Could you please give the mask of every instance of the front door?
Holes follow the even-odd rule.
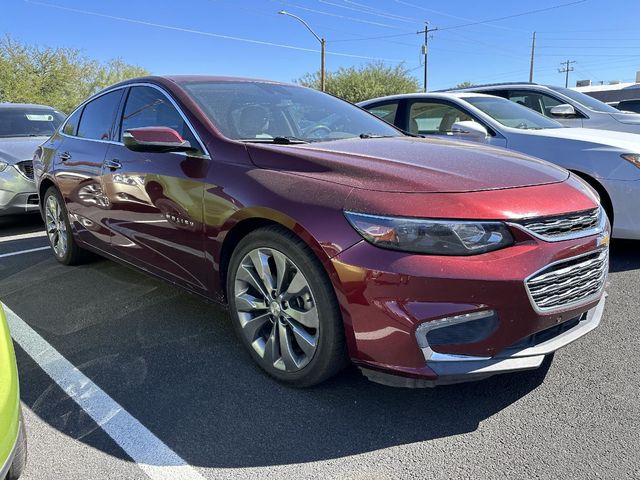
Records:
[[[120,143],[110,145],[106,155],[103,170],[104,191],[108,196],[109,206],[107,223],[113,235],[111,240],[114,253],[139,266],[198,290],[206,290],[204,259],[203,209],[204,177],[210,161],[205,155],[201,146],[183,117],[163,91],[151,86],[135,86],[130,89],[122,112],[118,134],[121,142],[123,132],[130,128],[160,126],[173,128],[196,148],[193,154],[175,153],[151,153],[133,152]]]

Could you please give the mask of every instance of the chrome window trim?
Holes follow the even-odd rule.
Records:
[[[577,306],[584,305],[591,302],[601,296],[606,287],[609,270],[609,255],[608,246],[579,255],[559,260],[551,263],[537,270],[525,278],[524,283],[526,292],[532,306],[537,313],[546,315],[555,313],[573,308]],[[546,308],[542,308],[538,307],[528,287],[528,281],[545,270],[556,265],[573,261],[597,253],[600,255],[604,252],[606,256],[607,267],[604,274],[602,285],[597,292],[587,297],[581,299],[561,306]]]
[[[166,90],[159,86],[151,83],[143,82],[136,82],[111,88],[100,92],[87,99],[83,102],[71,112],[60,126],[57,133],[62,136],[68,138],[84,140],[94,142],[124,146],[123,142],[112,140],[105,140],[85,138],[67,134],[63,132],[64,128],[72,115],[92,101],[102,96],[115,91],[132,87],[137,87],[141,86],[154,88],[167,98],[178,112],[198,142],[203,155],[200,157],[210,159],[211,157],[201,138],[180,107]],[[190,156],[185,152],[169,152],[183,156]]]
[[[606,214],[602,206],[599,206],[599,212],[600,220],[597,226],[585,230],[573,232],[567,234],[554,236],[546,236],[533,231],[518,223],[512,221],[510,222],[506,222],[508,226],[516,228],[529,234],[538,239],[548,242],[556,242],[577,239],[602,233],[605,229],[607,219]]]

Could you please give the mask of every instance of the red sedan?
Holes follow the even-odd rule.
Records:
[[[537,159],[501,149],[443,139],[425,139],[407,135],[357,107],[326,94],[293,85],[245,79],[193,76],[140,78],[115,85],[86,100],[35,154],[34,168],[49,239],[57,261],[70,265],[83,261],[89,252],[115,259],[228,306],[232,322],[251,356],[265,371],[285,384],[310,386],[333,376],[352,359],[370,379],[394,385],[427,386],[481,378],[503,372],[536,368],[550,354],[595,328],[601,320],[608,263],[608,223],[594,191],[567,171]]]

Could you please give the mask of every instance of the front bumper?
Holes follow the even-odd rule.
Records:
[[[447,257],[409,254],[383,250],[363,242],[346,250],[332,260],[338,279],[338,299],[341,304],[351,359],[373,380],[396,385],[428,386],[477,379],[504,372],[538,367],[546,355],[574,340],[596,327],[602,315],[604,288],[606,282],[608,229],[597,235],[557,242],[548,242],[525,235],[518,238],[514,246],[474,257]],[[597,288],[577,301],[568,301],[549,308],[541,308],[530,295],[528,279],[547,277],[547,271],[570,272],[594,256],[605,260],[598,268]],[[470,317],[483,312],[496,314],[478,327],[457,330],[448,328],[463,316],[471,327]],[[432,338],[431,347],[421,341],[422,332],[435,332],[440,321],[448,325]],[[562,282],[570,292],[576,286],[575,277],[569,272]],[[539,340],[523,347],[523,341],[534,337]],[[558,326],[571,326],[552,334]],[[585,282],[591,285],[591,277],[587,276]],[[391,374],[401,378],[388,379]]]
[[[25,455],[26,443],[26,439],[24,433],[24,425],[21,419],[18,425],[18,434],[11,450],[8,456],[2,465],[0,463],[0,479],[4,479],[8,476],[9,471],[13,465],[14,461],[18,455]]]
[[[428,361],[427,366],[438,375],[435,380],[421,378],[400,376],[373,369],[361,368],[363,374],[373,381],[391,386],[417,388],[459,383],[484,379],[497,374],[535,369],[540,367],[546,356],[575,341],[593,330],[600,324],[604,310],[606,294],[604,295],[596,306],[581,316],[575,325],[546,340],[527,348],[519,348],[515,346],[506,349],[494,357],[482,358],[461,355],[456,358],[451,357],[442,360]]]
[[[5,215],[29,213],[34,213],[39,211],[38,196],[36,186],[34,181],[29,179],[19,172],[15,166],[10,166],[0,173],[0,215]]]

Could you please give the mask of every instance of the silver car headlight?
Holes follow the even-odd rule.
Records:
[[[345,215],[348,221],[365,240],[372,244],[382,248],[424,254],[461,256],[474,255],[500,249],[513,244],[513,238],[506,224],[499,222],[488,221],[484,222],[437,219],[427,219],[381,216],[346,211]]]
[[[1,160],[0,161],[0,172],[4,171],[9,165],[8,163]]]
[[[622,154],[621,157],[634,165],[639,168],[640,168],[640,154]]]

